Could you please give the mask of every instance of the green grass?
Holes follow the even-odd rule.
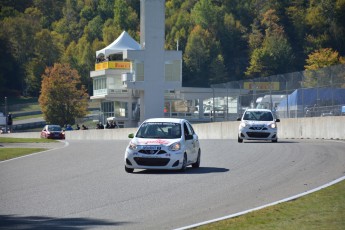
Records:
[[[7,98],[7,102],[9,106],[15,104],[19,104],[34,103],[38,103],[38,98],[36,97],[25,97],[22,96],[18,97],[9,97]]]
[[[42,148],[1,148],[0,151],[0,161],[8,160],[14,158],[27,155],[30,154],[47,150],[48,149]]]
[[[46,148],[0,148],[0,161],[2,161],[22,156],[30,154],[47,150]],[[0,143],[49,143],[58,142],[55,140],[48,139],[34,138],[20,138],[4,137],[0,137]]]
[[[48,143],[57,142],[57,140],[50,139],[32,138],[22,138],[4,137],[0,137],[0,143]]]
[[[7,100],[7,106],[8,112],[14,113],[19,112],[24,112],[41,110],[39,105],[38,102],[38,98],[30,97],[8,97]],[[4,99],[1,99],[0,102],[0,107],[3,107],[5,102]]]
[[[35,103],[27,103],[25,104],[17,104],[9,106],[9,112],[15,114],[19,112],[26,112],[37,111],[41,111],[39,104]]]
[[[19,121],[34,118],[38,118],[42,117],[43,119],[43,114],[27,115],[20,115],[21,112],[28,112],[41,111],[41,109],[38,102],[38,98],[26,97],[8,97],[7,100],[8,112],[11,112],[14,116],[13,120],[15,121]],[[83,122],[79,122],[80,127],[82,124],[86,125],[89,129],[93,129],[96,128],[96,124],[92,121],[87,121]],[[98,109],[100,108],[100,104],[99,102],[91,101],[90,99],[89,104],[89,109]],[[41,127],[37,128],[25,129],[25,131],[35,132],[36,131],[41,131],[43,127]],[[4,100],[0,100],[0,110],[4,107]],[[75,125],[72,127],[75,128]],[[5,111],[1,111],[0,112],[4,112]]]
[[[194,229],[201,230],[206,229],[229,230],[271,230],[281,229],[288,230],[293,230],[297,229],[304,230],[341,230],[345,229],[345,181],[342,182],[295,200],[270,207],[241,216],[234,218],[202,226]]]
[[[20,116],[16,116],[12,119],[15,121],[23,120],[33,118],[39,118],[43,117],[43,114],[37,114],[33,115]]]

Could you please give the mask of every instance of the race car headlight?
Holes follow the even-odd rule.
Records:
[[[273,123],[269,125],[271,127],[269,128],[275,129],[276,127],[276,125],[277,124]]]
[[[175,142],[177,143],[173,143],[173,144],[169,146],[169,150],[173,151],[177,151],[181,149],[181,143],[179,142]]]
[[[242,122],[240,125],[240,127],[244,128],[245,126],[246,128],[246,123]]]
[[[130,141],[128,148],[132,150],[136,150],[137,149],[137,145],[135,143],[131,142]]]

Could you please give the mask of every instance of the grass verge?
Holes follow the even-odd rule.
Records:
[[[14,158],[30,154],[47,150],[46,148],[0,148],[0,161],[8,160]],[[0,137],[0,143],[49,143],[58,142],[55,140],[48,139],[34,138],[22,138],[4,137]]]
[[[0,161],[8,160],[14,158],[27,155],[30,154],[47,150],[46,148],[1,148],[0,151]]]
[[[340,230],[345,229],[345,181],[341,181],[341,182],[321,190],[295,200],[270,207],[241,216],[234,218],[202,226],[194,229],[201,230],[207,229],[228,230],[242,230],[246,229],[255,230],[266,230],[275,229],[293,230],[297,229],[330,230]]]
[[[57,141],[52,139],[34,138],[22,138],[4,137],[0,137],[0,143],[48,143],[57,142]]]
[[[15,116],[13,120],[16,121],[24,120],[34,118],[41,118],[44,116],[41,114],[37,114],[33,115],[19,116]]]

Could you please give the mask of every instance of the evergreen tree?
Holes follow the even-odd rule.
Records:
[[[252,77],[263,77],[272,75],[277,74],[292,72],[293,70],[291,67],[294,58],[291,47],[285,34],[284,29],[279,23],[279,18],[277,15],[275,10],[269,10],[264,13],[261,21],[261,25],[265,32],[261,45],[257,44],[260,40],[260,32],[253,31],[252,38],[256,37],[258,39],[251,39],[252,43],[250,44],[254,49],[251,54],[249,67],[247,68],[246,75]]]

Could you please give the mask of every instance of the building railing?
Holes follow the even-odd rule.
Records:
[[[103,61],[105,62],[100,62],[95,64],[95,70],[98,71],[96,70],[113,69],[131,69],[131,62],[117,61]]]
[[[135,97],[139,97],[140,95],[138,90],[134,90],[132,93],[130,90],[126,89],[99,89],[97,90],[93,90],[93,96],[101,96],[112,95],[116,95],[118,97],[127,97],[131,95]]]

